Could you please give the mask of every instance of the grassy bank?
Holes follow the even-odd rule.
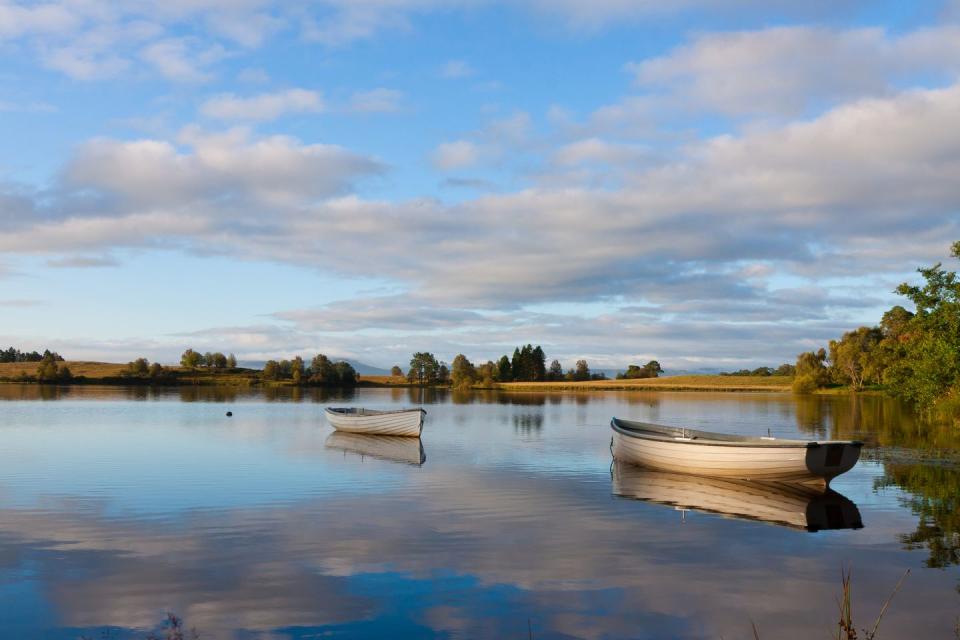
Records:
[[[776,392],[789,391],[792,378],[784,376],[744,376],[688,375],[671,377],[625,380],[602,380],[578,382],[515,382],[494,384],[492,388],[507,391],[600,391],[604,390],[671,391],[687,391]],[[261,384],[259,370],[242,368],[224,371],[178,367],[165,367],[167,374],[161,379],[125,377],[126,364],[83,361],[67,361],[60,364],[68,366],[74,377],[73,384],[103,384],[129,386],[152,384],[161,386],[192,385],[252,386]],[[0,382],[19,382],[22,376],[33,377],[36,373],[38,363],[0,363]],[[415,387],[402,376],[360,376],[359,385],[370,387]],[[290,385],[288,381],[266,383],[272,386]]]
[[[239,368],[233,370],[216,372],[212,370],[177,367],[165,367],[165,373],[163,377],[155,379],[123,376],[128,364],[85,361],[65,361],[58,364],[69,368],[73,378],[65,384],[99,384],[129,386],[152,385],[163,386],[196,385],[250,386],[259,383],[260,374],[259,370]],[[0,382],[35,382],[21,378],[35,376],[39,363],[33,362],[23,363],[0,363]]]
[[[498,384],[497,388],[513,391],[591,391],[597,390],[680,391],[780,392],[790,391],[792,378],[787,376],[731,376],[709,375],[686,375],[668,377],[625,380],[602,380],[578,382],[517,382]]]

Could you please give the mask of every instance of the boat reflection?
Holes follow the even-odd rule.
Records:
[[[419,466],[425,462],[426,458],[422,444],[419,438],[359,434],[335,431],[325,440],[325,447],[351,453],[389,461],[398,462]]]
[[[622,462],[614,462],[612,473],[612,492],[618,496],[735,518],[752,520],[815,532],[830,529],[858,529],[863,527],[859,510],[851,500],[831,489],[822,490],[808,486],[788,483],[730,480],[657,471]]]

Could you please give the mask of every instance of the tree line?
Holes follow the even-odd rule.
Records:
[[[786,362],[775,369],[771,367],[760,367],[753,369],[742,369],[737,371],[727,372],[720,372],[719,375],[724,376],[749,376],[758,377],[781,376],[786,376],[793,377],[796,373],[796,367]]]
[[[295,385],[314,386],[351,387],[357,384],[359,376],[351,365],[344,361],[333,361],[323,354],[318,354],[311,359],[310,364],[306,365],[304,359],[299,355],[290,360],[268,360],[259,375],[262,381],[274,382],[287,381]],[[202,354],[189,348],[181,355],[181,366],[192,369],[204,367],[214,372],[221,371],[233,371],[237,369],[237,361],[234,354],[225,355],[219,352],[209,352]]]
[[[663,371],[659,362],[655,360],[651,360],[646,364],[642,366],[636,365],[629,365],[626,372],[618,373],[616,377],[618,380],[629,379],[640,379],[655,378],[659,376]]]
[[[36,351],[27,352],[18,350],[11,346],[5,350],[0,350],[0,363],[17,363],[40,362],[46,358],[50,358],[59,362],[65,359],[56,352],[45,349],[42,354]]]
[[[462,389],[478,386],[491,386],[496,383],[513,382],[583,381],[606,379],[605,373],[592,373],[586,360],[578,360],[573,368],[565,372],[560,362],[555,359],[547,366],[545,353],[540,345],[527,344],[515,348],[512,356],[504,355],[496,361],[490,360],[481,364],[472,363],[463,353],[457,355],[449,366],[428,352],[413,353],[406,375],[407,382],[419,385],[451,385],[455,388]],[[391,368],[391,374],[396,377],[404,374],[398,364]]]
[[[955,271],[946,271],[940,262],[931,267],[917,269],[924,281],[921,285],[900,284],[895,291],[913,304],[915,312],[898,305],[884,313],[878,326],[863,326],[843,334],[838,340],[831,340],[827,349],[802,353],[798,356],[794,391],[807,392],[831,385],[847,385],[858,391],[869,385],[878,385],[893,395],[927,410],[946,400],[958,401],[960,392],[960,279]],[[951,246],[951,257],[960,258],[960,241]]]
[[[303,385],[337,387],[356,387],[359,377],[352,365],[345,361],[332,361],[326,355],[318,354],[311,359],[310,365],[306,366],[302,357],[297,356],[290,360],[267,360],[261,373],[261,379],[267,381],[289,381],[295,385]]]
[[[189,348],[181,356],[181,366],[191,369],[195,369],[201,367],[217,370],[232,370],[237,368],[237,364],[236,357],[231,353],[228,357],[219,352],[207,352],[202,354]]]

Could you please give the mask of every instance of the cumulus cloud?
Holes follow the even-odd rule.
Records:
[[[616,188],[589,188],[578,184],[534,186],[447,203],[431,199],[380,201],[358,197],[351,188],[356,181],[384,170],[375,160],[335,147],[278,136],[259,138],[242,129],[214,134],[196,129],[184,130],[177,140],[95,140],[81,146],[65,168],[55,196],[32,199],[21,192],[7,196],[27,217],[1,219],[0,251],[90,256],[127,246],[159,246],[202,252],[214,248],[238,257],[284,262],[352,276],[387,278],[411,297],[357,300],[351,309],[331,307],[280,312],[299,334],[342,333],[340,327],[414,334],[404,318],[423,319],[436,344],[498,344],[536,336],[575,341],[584,352],[632,352],[629,344],[656,343],[689,360],[697,349],[715,360],[728,359],[761,331],[770,341],[769,353],[793,353],[803,337],[834,334],[889,301],[867,299],[816,279],[902,274],[941,258],[960,228],[960,132],[954,120],[960,109],[960,84],[943,89],[910,91],[852,102],[811,119],[721,136],[685,146],[667,160],[637,164],[633,156],[590,139],[562,148],[570,161],[594,161],[634,167]],[[583,301],[645,309],[645,316],[628,321],[613,313],[594,317],[530,315],[529,308],[538,304]],[[462,140],[437,159],[446,168],[477,162],[477,144]],[[526,146],[530,119],[516,116],[498,130],[502,138]],[[384,339],[354,335],[348,340],[361,353]],[[707,348],[695,332],[716,334],[722,322],[724,339]],[[799,278],[806,284],[774,287],[778,275]]]
[[[467,140],[458,140],[439,144],[434,152],[433,161],[434,166],[443,171],[449,171],[469,167],[477,163],[480,157],[480,150],[476,144]]]
[[[165,213],[174,213],[205,200],[212,205],[217,201],[236,200],[249,203],[250,198],[262,204],[273,203],[280,207],[289,201],[298,204],[343,192],[356,178],[381,172],[383,168],[377,161],[355,154],[335,145],[307,144],[286,136],[272,136],[252,139],[246,130],[236,129],[214,135],[198,129],[187,129],[179,136],[185,150],[170,142],[150,139],[126,142],[108,139],[94,140],[83,145],[65,169],[65,181],[69,186],[98,192],[110,199],[136,207],[171,207]]]
[[[172,38],[155,42],[145,47],[140,53],[140,57],[155,68],[162,75],[171,80],[183,82],[202,82],[210,79],[211,75],[205,68],[225,57],[226,52],[223,47],[216,45],[199,49],[201,45],[182,38]]]
[[[245,98],[230,94],[219,95],[204,102],[199,109],[206,117],[225,120],[260,121],[273,120],[288,114],[297,113],[319,113],[325,108],[320,92],[299,88],[273,93],[265,93]]]
[[[891,35],[878,28],[839,30],[820,27],[792,26],[740,32],[705,33],[663,56],[628,64],[627,68],[634,76],[638,88],[651,93],[665,95],[670,108],[712,110],[731,115],[797,115],[817,106],[865,96],[880,96],[893,92],[895,83],[912,73],[938,74],[945,80],[952,80],[960,69],[960,27],[946,26],[917,30],[901,35]]]

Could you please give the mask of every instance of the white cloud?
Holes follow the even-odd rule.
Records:
[[[638,88],[667,96],[669,108],[714,110],[725,114],[796,115],[814,107],[863,96],[878,96],[893,93],[895,81],[911,74],[935,72],[950,81],[960,69],[960,27],[922,29],[894,37],[876,28],[845,30],[811,27],[778,27],[755,31],[704,34],[663,56],[629,64],[627,68],[634,74]]]
[[[392,113],[400,110],[403,97],[403,93],[396,90],[384,88],[377,88],[372,90],[355,92],[352,96],[350,102],[350,110],[362,113]]]
[[[470,77],[477,72],[465,60],[450,60],[443,65],[440,72],[441,77],[451,79],[456,79]]]
[[[475,143],[465,140],[458,140],[439,144],[433,155],[433,165],[441,170],[448,171],[466,168],[476,164],[480,158],[480,152],[478,147]]]
[[[288,114],[299,113],[318,113],[324,110],[324,103],[321,94],[316,91],[296,88],[276,93],[265,93],[249,97],[239,97],[233,94],[225,94],[209,99],[202,104],[200,110],[206,117],[225,120],[254,121],[264,121],[273,120]]]
[[[152,43],[141,50],[140,57],[168,79],[173,81],[193,83],[204,82],[210,79],[211,75],[207,69],[210,65],[222,59],[227,55],[225,49],[218,45],[202,48],[200,44],[183,38],[172,38]]]
[[[558,164],[566,166],[591,163],[618,164],[626,164],[643,158],[649,153],[646,149],[632,145],[612,143],[595,137],[591,137],[562,146],[554,154],[553,161]]]
[[[189,148],[186,154],[169,142],[148,139],[126,142],[107,139],[94,140],[82,146],[64,173],[68,185],[105,194],[112,200],[128,203],[137,209],[170,206],[173,213],[205,201],[210,205],[221,202],[229,208],[227,201],[233,198],[278,206],[291,202],[300,204],[343,192],[355,178],[383,171],[378,162],[333,145],[305,144],[283,135],[251,139],[247,130],[237,129],[218,134],[209,134],[199,129],[186,129],[179,138]]]
[[[64,33],[76,28],[79,23],[76,13],[64,4],[51,3],[47,4],[23,4],[5,1],[0,3],[0,38],[13,38],[26,35],[60,33]]]
[[[40,254],[54,259],[94,255],[129,246],[161,247],[196,252],[223,252],[242,259],[284,262],[348,276],[384,278],[410,295],[406,309],[394,299],[359,301],[352,317],[327,308],[288,313],[286,318],[314,331],[329,331],[350,321],[369,329],[404,331],[395,310],[419,317],[436,311],[437,341],[473,340],[479,345],[518,339],[524,322],[538,322],[525,335],[573,336],[584,352],[598,353],[604,342],[628,349],[627,341],[656,341],[692,358],[696,332],[722,321],[732,342],[712,346],[708,357],[729,359],[731,345],[744,346],[758,328],[793,349],[802,333],[832,331],[867,314],[861,304],[883,304],[824,283],[831,276],[893,278],[943,257],[950,239],[960,235],[960,128],[960,84],[944,89],[911,91],[853,102],[814,118],[691,143],[664,160],[637,159],[639,149],[591,138],[542,149],[545,172],[552,162],[603,163],[624,175],[616,188],[589,188],[571,180],[446,203],[427,198],[396,202],[365,199],[351,193],[354,182],[383,170],[376,161],[330,145],[307,144],[287,136],[257,138],[243,128],[215,134],[196,129],[184,130],[177,140],[95,140],[80,146],[53,189],[32,199],[21,191],[4,198],[19,214],[1,217],[0,252]],[[522,307],[541,303],[584,301],[646,309],[644,319],[592,318],[529,316]],[[475,165],[485,152],[479,143],[460,139],[436,150],[437,166],[446,169]],[[494,129],[505,145],[521,144],[533,162],[539,141],[531,146],[529,118],[513,117]],[[686,343],[668,335],[678,317],[688,319]],[[771,318],[788,314],[805,324],[777,329]],[[808,283],[786,289],[770,285],[781,275]],[[514,314],[503,322],[489,322],[494,313]],[[458,323],[465,325],[456,336],[442,333]],[[815,324],[816,315],[830,317],[829,326]],[[369,335],[353,344],[375,344]]]

